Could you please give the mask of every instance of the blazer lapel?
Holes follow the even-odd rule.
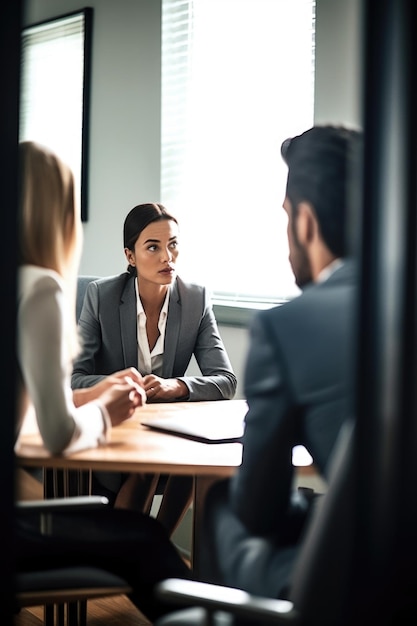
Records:
[[[172,288],[169,304],[165,336],[164,349],[163,372],[163,377],[168,378],[172,376],[179,338],[181,318],[181,305],[177,279]]]
[[[133,366],[138,368],[137,326],[136,294],[135,287],[135,279],[128,279],[122,293],[119,309],[122,347],[125,367],[129,367]]]

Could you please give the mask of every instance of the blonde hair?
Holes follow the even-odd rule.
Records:
[[[19,264],[30,264],[54,270],[62,277],[69,305],[73,307],[73,328],[68,329],[71,346],[70,354],[75,355],[78,349],[78,340],[75,317],[76,281],[78,273],[82,242],[82,234],[78,203],[76,199],[74,178],[71,169],[53,152],[48,148],[35,142],[26,141],[20,143],[20,196],[18,220],[19,246]]]

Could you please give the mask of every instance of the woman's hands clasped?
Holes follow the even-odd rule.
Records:
[[[181,380],[174,378],[165,379],[152,374],[144,376],[142,380],[148,402],[158,402],[178,400],[187,398],[189,394],[188,386]]]

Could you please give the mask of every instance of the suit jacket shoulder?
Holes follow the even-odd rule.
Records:
[[[308,314],[310,310],[314,317],[319,309],[327,318],[326,310],[328,306],[332,305],[338,308],[343,307],[344,302],[349,303],[353,302],[353,298],[357,285],[357,275],[356,266],[353,262],[347,261],[325,281],[318,283],[313,283],[309,286],[298,296],[286,303],[261,312],[257,315],[261,318],[272,321],[279,320],[280,324],[276,328],[280,328],[282,324],[288,323],[292,326],[299,322],[298,315],[303,316],[304,321],[308,321]]]
[[[207,291],[205,287],[199,284],[190,282],[183,281],[178,275],[173,286],[172,297],[173,299],[177,299],[180,304],[182,303],[187,304],[187,306],[197,305],[199,309],[201,306],[205,307],[207,303]]]
[[[128,272],[124,272],[117,275],[104,277],[93,281],[97,288],[100,293],[106,294],[111,293],[115,295],[117,294],[121,297],[127,286],[131,278],[130,274]],[[134,284],[133,278],[131,283]]]

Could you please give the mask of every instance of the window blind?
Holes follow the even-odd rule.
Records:
[[[181,241],[179,268],[181,276],[208,285],[216,299],[228,302],[270,304],[292,297],[298,293],[289,264],[284,212],[281,207],[285,191],[286,169],[280,157],[280,145],[284,139],[307,129],[313,124],[315,2],[311,0],[162,0],[161,201],[179,218]]]

